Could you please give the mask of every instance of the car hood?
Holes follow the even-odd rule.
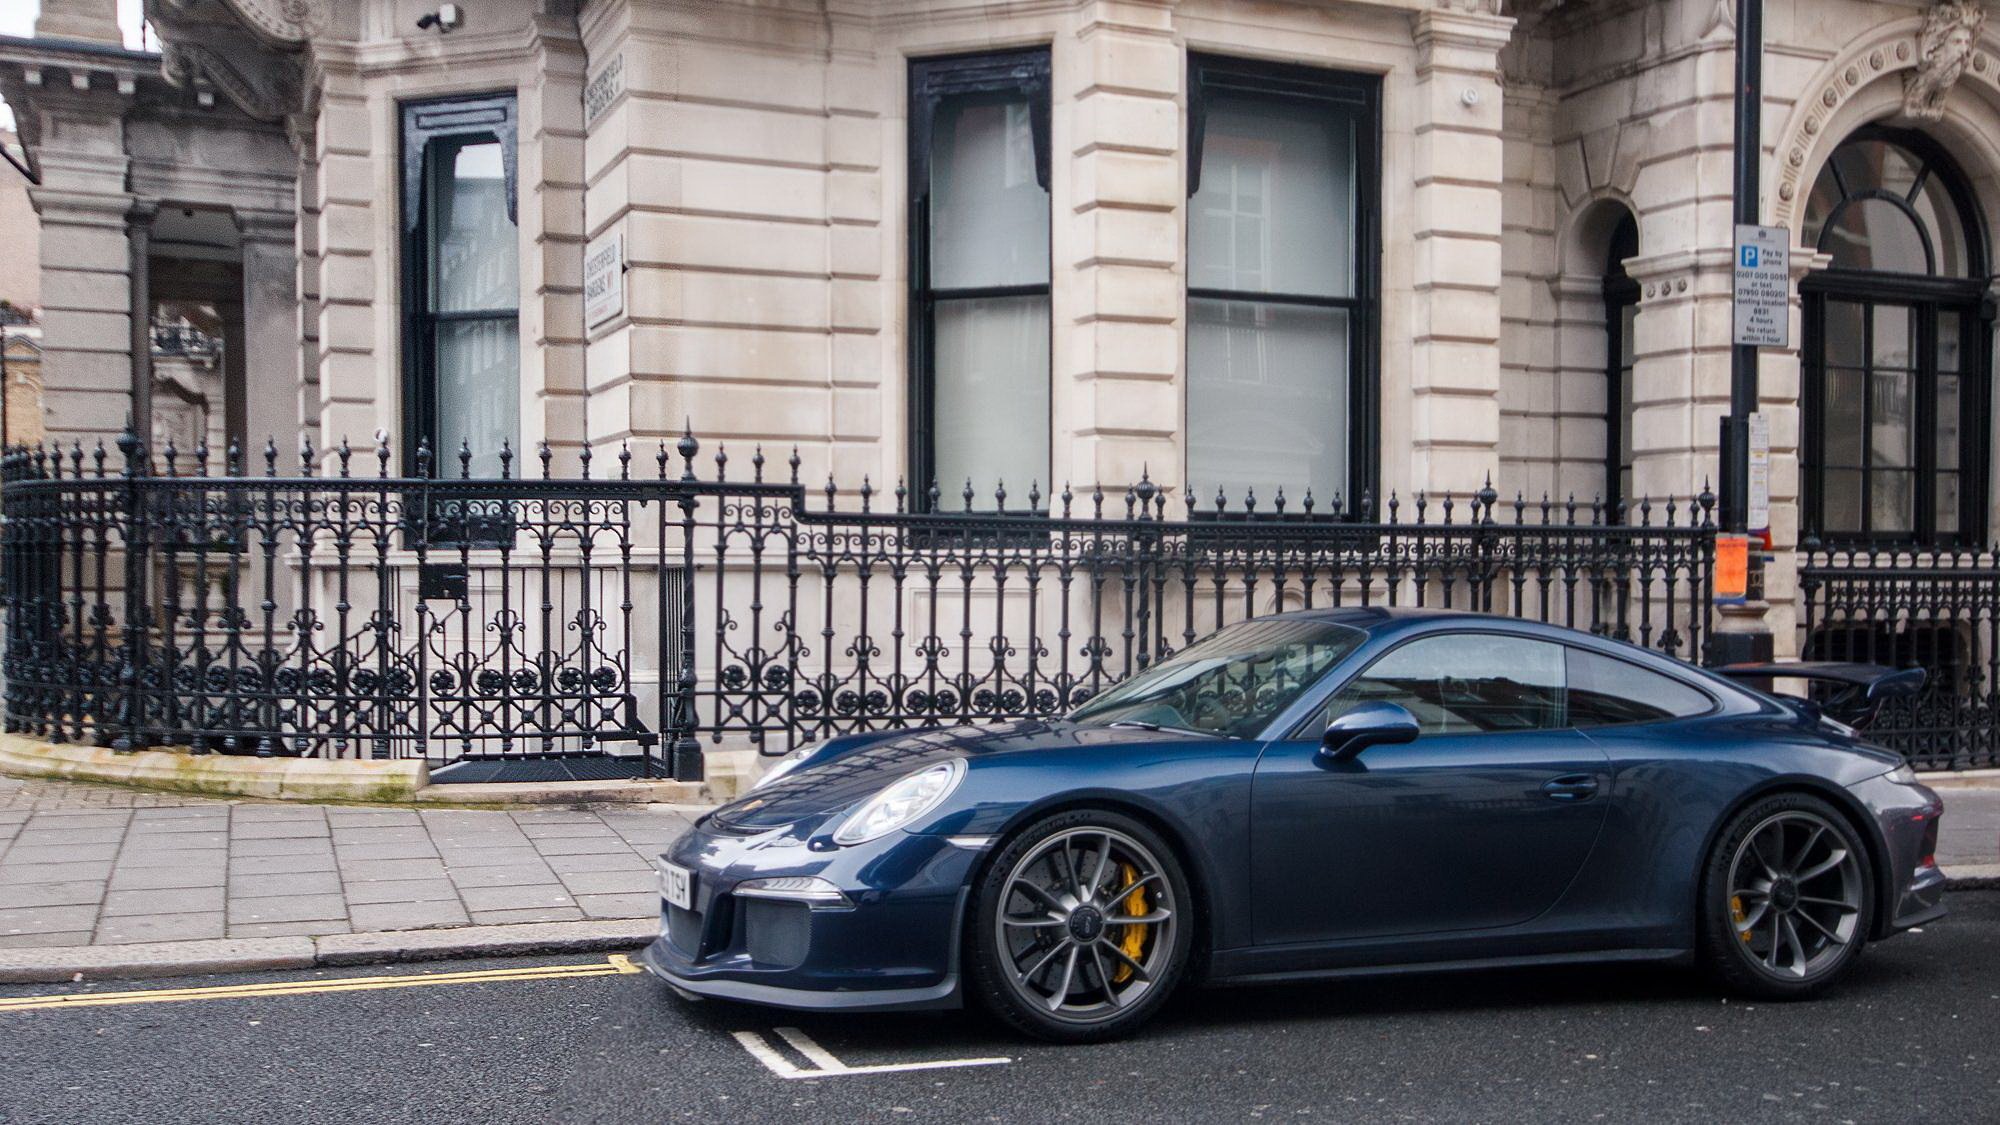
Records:
[[[791,774],[712,813],[703,825],[731,832],[759,832],[828,817],[863,800],[907,774],[940,761],[962,756],[975,767],[980,759],[998,755],[1197,739],[1201,736],[1181,732],[1074,724],[1064,721],[1024,720],[989,726],[937,728],[859,742],[858,747],[842,753],[837,740]]]

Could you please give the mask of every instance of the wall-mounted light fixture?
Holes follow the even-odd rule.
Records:
[[[420,16],[416,25],[419,30],[428,30],[435,29],[441,33],[448,32],[462,25],[463,15],[461,7],[455,3],[447,3],[441,5],[436,11]]]

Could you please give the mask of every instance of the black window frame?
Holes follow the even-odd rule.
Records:
[[[1822,249],[1838,227],[1842,210],[1863,199],[1883,199],[1895,204],[1914,222],[1933,270],[1939,257],[1930,231],[1909,204],[1933,175],[1940,176],[1955,209],[1966,246],[1966,278],[1830,266],[1807,275],[1800,283],[1804,344],[1801,350],[1801,533],[1806,540],[1840,545],[1951,547],[1978,545],[1986,536],[1989,485],[1994,303],[1989,287],[1986,227],[1963,170],[1944,147],[1917,130],[1875,124],[1854,131],[1835,148],[1870,140],[1901,147],[1921,164],[1920,174],[1905,198],[1876,189],[1850,191],[1830,154],[1827,165],[1842,197],[1828,213],[1815,249]],[[1911,365],[1916,457],[1911,530],[1872,530],[1872,466],[1862,466],[1861,531],[1826,529],[1826,311],[1829,300],[1862,305],[1864,371],[1873,371],[1873,308],[1878,305],[1911,307],[1917,346]],[[1957,531],[1937,530],[1937,495],[1936,416],[1937,333],[1940,313],[1957,313],[1960,327],[1959,515]],[[1867,424],[1864,416],[1862,440],[1866,460]]]
[[[520,314],[519,281],[511,314],[489,309],[463,314],[430,311],[430,201],[427,196],[429,156],[437,142],[497,140],[501,147],[508,216],[518,226],[518,97],[512,90],[494,93],[400,102],[400,283],[404,458],[412,473],[416,470],[420,445],[429,443],[432,474],[443,477],[456,451],[440,449],[436,401],[436,341],[438,324],[451,320],[491,319],[510,314],[518,326]]]
[[[1293,99],[1355,117],[1355,208],[1353,296],[1341,297],[1240,291],[1188,285],[1182,311],[1194,300],[1250,300],[1263,303],[1346,310],[1348,317],[1349,443],[1347,481],[1339,511],[1327,504],[1310,517],[1302,511],[1286,512],[1283,519],[1345,521],[1367,519],[1366,502],[1380,493],[1380,332],[1382,105],[1380,76],[1313,66],[1263,61],[1189,51],[1188,57],[1188,106],[1186,144],[1187,197],[1191,200],[1200,187],[1208,99],[1219,93],[1271,100]],[[1189,470],[1184,442],[1183,475]]]
[[[1053,257],[1054,199],[1050,200],[1049,280],[1037,284],[941,289],[931,286],[930,208],[932,143],[936,114],[945,98],[967,94],[1018,93],[1027,96],[1037,182],[1046,191],[1051,186],[1051,50],[1046,45],[1030,48],[914,58],[908,61],[907,122],[908,324],[907,337],[907,467],[915,510],[930,510],[929,486],[939,485],[938,512],[958,510],[959,488],[936,479],[935,410],[935,312],[939,302],[964,299],[1039,296],[1050,301],[1050,408],[1043,425],[1054,453]],[[1052,477],[1052,464],[1042,478],[1046,484]]]
[[[1638,308],[1641,291],[1639,283],[1627,274],[1624,261],[1638,254],[1638,234],[1635,216],[1624,210],[1610,240],[1602,288],[1606,340],[1605,477],[1602,508],[1606,522],[1620,522],[1621,505],[1632,499],[1626,493],[1623,475],[1634,467],[1624,460],[1624,444],[1632,424],[1633,402],[1626,392],[1624,354],[1627,344],[1625,324],[1625,311]]]

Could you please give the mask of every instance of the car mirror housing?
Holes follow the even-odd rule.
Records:
[[[1384,701],[1372,701],[1362,703],[1330,720],[1322,736],[1320,753],[1335,762],[1354,758],[1370,745],[1412,743],[1420,734],[1420,724],[1407,709],[1397,704]]]

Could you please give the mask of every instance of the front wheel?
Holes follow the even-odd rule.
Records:
[[[1804,998],[1829,986],[1851,967],[1865,945],[1872,902],[1871,876],[1865,847],[1847,819],[1825,801],[1802,794],[1780,794],[1756,802],[1733,818],[1719,839],[1705,869],[1701,910],[1701,949],[1705,965],[1727,985],[1746,994],[1773,999]]]
[[[1079,1042],[1109,1039],[1136,1028],[1155,1014],[1186,972],[1194,918],[1189,887],[1175,855],[1153,831],[1130,818],[1106,811],[1078,810],[1050,816],[1015,835],[996,856],[977,886],[969,947],[972,989],[984,1007],[1021,1032],[1052,1041]]]

